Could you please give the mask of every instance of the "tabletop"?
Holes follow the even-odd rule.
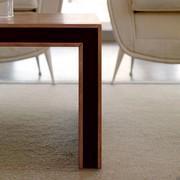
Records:
[[[72,27],[96,27],[101,25],[100,21],[98,19],[95,15],[91,14],[35,14],[31,13],[33,14],[17,14],[13,17],[9,18],[0,18],[0,27],[42,27],[47,27],[51,26],[51,28],[54,27]]]

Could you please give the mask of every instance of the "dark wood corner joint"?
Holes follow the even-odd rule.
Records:
[[[25,47],[32,46],[48,47],[49,46],[79,46],[79,168],[101,168],[101,138],[102,134],[101,121],[101,54],[101,24],[91,15],[23,15],[21,14],[7,20],[3,19],[0,20],[0,46],[21,46]]]

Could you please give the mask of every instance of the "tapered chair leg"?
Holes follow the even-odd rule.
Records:
[[[115,70],[113,75],[112,82],[110,83],[114,84],[117,73],[119,68],[122,61],[122,60],[124,53],[122,49],[120,48],[119,48],[117,60]]]
[[[39,57],[40,56],[36,56],[36,60],[38,68],[39,73],[38,71],[39,76],[41,76],[42,75],[40,66]]]
[[[131,64],[130,73],[129,74],[131,78],[133,75],[133,71],[135,59],[134,57],[131,57]]]
[[[52,64],[52,60],[51,55],[49,47],[47,51],[46,49],[45,55],[49,69],[51,77],[52,83],[53,84],[55,84],[54,76]]]

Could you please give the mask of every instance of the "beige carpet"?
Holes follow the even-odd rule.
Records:
[[[108,85],[103,87],[103,170],[89,170],[79,171],[77,164],[77,121],[78,95],[77,87],[72,85],[59,85],[55,86],[43,85],[0,85],[0,180],[180,180],[180,85],[118,85],[112,86]]]

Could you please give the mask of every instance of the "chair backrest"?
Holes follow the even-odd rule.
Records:
[[[35,11],[39,13],[56,13],[61,12],[61,11],[63,0],[51,0],[53,1],[47,0],[14,0],[14,10],[17,11]]]
[[[166,11],[175,12],[180,11],[180,1],[178,0],[132,0],[132,9],[133,11],[148,12],[168,12]]]
[[[144,59],[152,61],[170,63],[179,63],[180,52],[179,49],[180,44],[179,37],[180,37],[179,32],[180,26],[178,22],[180,15],[180,0],[108,0],[108,6],[112,24],[115,35],[116,40],[120,46],[123,51],[132,56],[137,58]]]
[[[180,10],[180,0],[107,0],[108,2],[108,6],[112,24],[116,39],[121,46],[122,48],[126,47],[126,50],[130,50],[133,51],[134,49],[134,44],[136,37],[136,28],[135,16],[139,13],[153,13],[151,12],[157,13],[161,12],[160,14],[164,13],[165,12],[179,12]]]
[[[39,5],[39,4],[38,0],[14,0],[14,10],[17,11],[30,11],[38,9]]]
[[[51,0],[53,1],[49,0],[38,0],[39,2],[38,1],[39,5],[39,9],[38,12],[41,13],[60,13],[62,8],[63,0]]]

